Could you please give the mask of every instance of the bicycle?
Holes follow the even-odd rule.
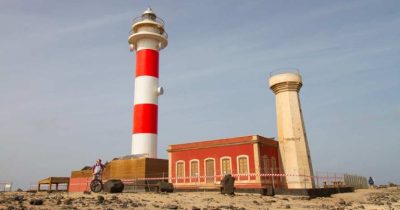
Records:
[[[90,190],[93,192],[97,193],[102,191],[103,189],[103,185],[101,177],[101,174],[95,174],[93,179],[90,184]]]

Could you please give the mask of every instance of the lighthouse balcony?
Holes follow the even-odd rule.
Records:
[[[132,30],[129,32],[129,37],[130,37],[135,34],[142,33],[142,34],[145,33],[152,34],[163,37],[164,39],[168,40],[168,34],[164,31],[162,29],[162,33],[148,32],[136,32]]]

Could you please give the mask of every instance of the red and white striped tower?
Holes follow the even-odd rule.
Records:
[[[134,98],[133,118],[132,141],[132,155],[144,155],[151,158],[157,158],[157,132],[158,110],[158,96],[163,94],[163,90],[158,81],[159,75],[159,51],[168,45],[167,35],[164,29],[164,21],[156,16],[156,15],[149,7],[142,15],[134,19],[130,34],[128,41],[130,45],[131,51],[136,50],[136,72]]]

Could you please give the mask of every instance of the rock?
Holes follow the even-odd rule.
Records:
[[[72,198],[69,198],[65,200],[64,203],[66,205],[71,205],[73,200]]]
[[[91,170],[93,168],[90,166],[85,166],[80,170],[84,171],[82,170]]]
[[[113,180],[108,180],[108,181],[104,183],[103,187],[103,191],[105,192],[112,193],[121,193],[123,191],[124,187],[124,185],[122,181],[121,180],[113,179],[115,180],[111,179]]]
[[[32,205],[43,205],[43,200],[41,199],[32,199],[32,201],[31,199],[29,203]]]
[[[89,191],[85,191],[82,193],[90,195],[92,193]]]
[[[23,190],[19,188],[15,191],[18,192],[23,192]]]
[[[274,200],[267,200],[264,202],[271,204],[277,202]]]
[[[215,208],[218,209],[235,209],[234,206],[230,205],[222,205],[218,207]]]
[[[62,199],[65,198],[61,195],[57,195],[53,198],[58,199]]]
[[[192,206],[192,210],[201,210],[201,208],[194,206]]]
[[[128,208],[128,202],[123,202],[120,206],[120,208]]]
[[[286,209],[290,209],[292,207],[288,204],[286,204],[285,207]]]
[[[257,205],[261,205],[260,204],[257,200],[253,200],[253,203]]]
[[[14,200],[17,201],[22,202],[24,200],[24,196],[22,195],[16,195],[15,197],[14,195]]]
[[[76,207],[64,206],[60,209],[65,210],[78,210],[78,208]]]
[[[99,195],[98,197],[97,195],[97,200],[99,204],[100,204],[104,203],[105,199],[103,196]]]
[[[56,205],[60,205],[62,203],[61,199],[57,199],[56,201]]]
[[[165,182],[163,181],[158,183],[159,187],[159,191],[162,192],[166,192],[170,193],[174,191],[173,184],[171,183]]]
[[[235,190],[234,186],[235,178],[229,174],[228,174],[224,176],[224,177],[221,181],[221,193],[223,194],[234,195],[234,190]]]
[[[346,204],[345,200],[341,199],[338,201],[339,206],[340,205],[346,205]]]
[[[113,195],[111,198],[111,200],[115,201],[119,199],[116,195]]]
[[[173,204],[169,204],[164,207],[166,209],[178,209],[178,205]]]
[[[8,206],[7,209],[8,210],[14,210],[16,209],[12,206]]]

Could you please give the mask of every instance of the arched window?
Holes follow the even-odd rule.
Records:
[[[185,176],[184,169],[184,161],[177,161],[176,164],[176,176],[179,178],[181,178]]]
[[[280,174],[280,172],[278,168],[277,169],[277,165],[276,158],[275,157],[271,157],[271,172],[274,174]],[[279,176],[279,178],[275,176],[273,176],[273,181],[276,188],[277,182],[278,181],[283,178],[281,177],[283,176]]]
[[[270,173],[270,168],[269,157],[266,155],[264,155],[263,158],[263,169],[264,173],[268,173],[266,174]]]
[[[192,177],[199,176],[199,161],[197,160],[191,160],[190,165],[190,176]]]
[[[271,167],[272,173],[279,173],[279,171],[277,167],[276,158],[275,157],[271,157],[271,159],[272,165],[271,163],[272,166]]]
[[[222,157],[221,160],[221,175],[230,174],[232,173],[231,164],[231,158],[229,157]]]
[[[238,158],[238,173],[241,174],[248,174],[248,157],[246,156],[241,156],[239,157]]]
[[[206,183],[214,183],[215,179],[215,162],[214,158],[208,158],[204,160],[205,164],[205,171],[206,179]]]

